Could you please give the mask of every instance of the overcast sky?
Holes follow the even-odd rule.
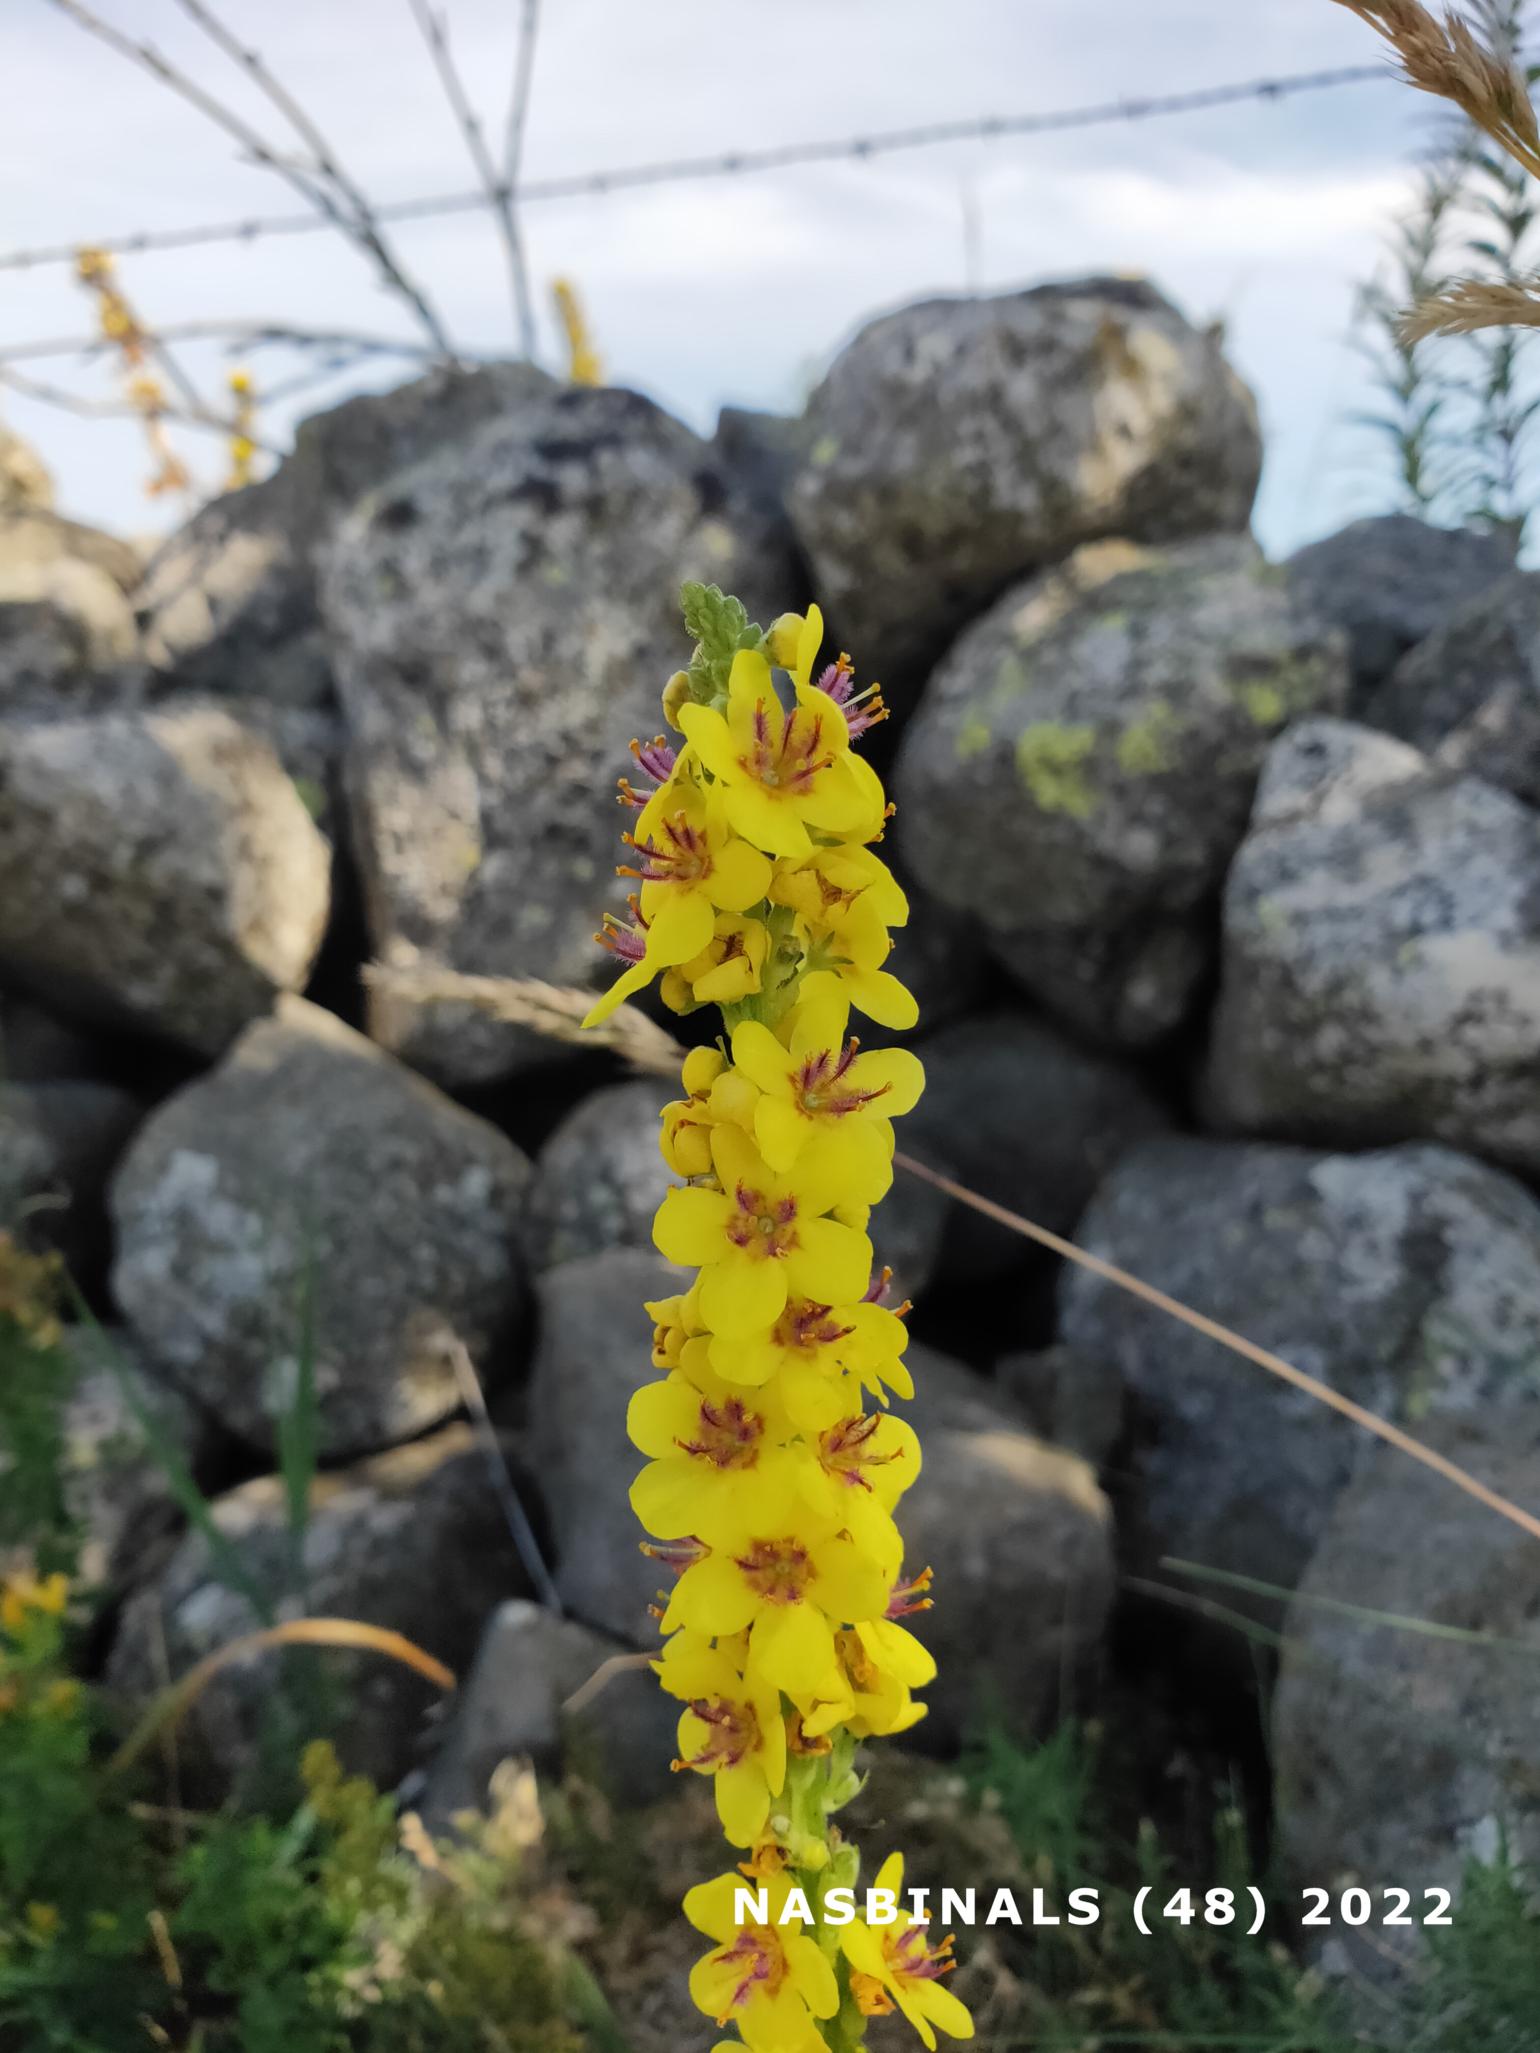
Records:
[[[949,146],[879,159],[530,206],[526,229],[547,348],[546,287],[560,273],[577,280],[609,371],[707,429],[723,401],[792,408],[842,338],[870,314],[913,297],[1106,270],[1147,272],[1197,320],[1224,319],[1234,359],[1260,395],[1269,446],[1258,531],[1274,553],[1385,503],[1383,460],[1350,418],[1368,398],[1348,336],[1353,287],[1371,269],[1429,127],[1428,105],[1388,80],[1295,99],[1055,136]],[[1363,25],[1329,0],[590,0],[544,0],[525,166],[530,177],[991,113],[1047,109],[1377,59],[1380,45]],[[292,195],[192,112],[88,38],[47,0],[0,0],[0,250],[292,208]],[[452,189],[472,181],[404,0],[210,0],[315,113],[357,178],[381,201]],[[357,254],[321,235],[122,260],[121,281],[147,322],[253,318],[404,334],[408,324]],[[147,462],[132,425],[76,419],[0,393],[0,414],[44,450],[67,511],[123,530],[144,531],[176,515],[141,496]],[[497,350],[510,342],[507,280],[490,223],[470,215],[396,230],[404,264],[425,282],[463,345]],[[504,122],[516,29],[515,0],[447,0],[457,55],[494,135]],[[271,114],[170,0],[95,0],[104,16],[151,39],[272,129]],[[0,274],[0,343],[89,332],[91,311],[67,267]],[[108,368],[65,360],[25,368],[106,398],[113,389]],[[187,435],[181,446],[212,483],[223,467],[218,445]],[[210,350],[188,350],[187,362],[212,391],[228,366]],[[252,361],[259,380],[291,374],[294,362],[265,354]]]

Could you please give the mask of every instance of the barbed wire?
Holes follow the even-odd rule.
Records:
[[[827,138],[703,156],[688,156],[517,182],[518,205],[601,197],[652,186],[738,176],[820,163],[853,161],[956,142],[996,140],[1172,116],[1251,101],[1272,102],[1305,94],[1395,78],[1388,65],[1351,66],[1237,82],[1164,95],[1131,97],[1065,109],[939,121],[855,137]],[[162,252],[323,231],[334,225],[321,215],[309,212],[255,216],[176,229],[138,231],[114,237],[91,236],[92,246],[117,255]],[[484,187],[382,204],[373,210],[376,221],[398,224],[487,209],[494,199]],[[0,253],[0,271],[33,269],[74,262],[80,242]],[[500,191],[513,198],[512,184],[504,183]]]

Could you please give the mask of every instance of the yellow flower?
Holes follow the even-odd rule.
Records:
[[[665,1540],[695,1534],[708,1541],[776,1515],[788,1496],[788,1468],[800,1465],[779,1443],[787,1428],[784,1413],[767,1392],[751,1397],[729,1387],[702,1365],[694,1365],[690,1376],[677,1372],[637,1390],[628,1407],[627,1432],[634,1445],[652,1458],[631,1487],[630,1501],[645,1530]]]
[[[653,1323],[652,1363],[655,1368],[667,1372],[679,1368],[690,1339],[705,1333],[698,1314],[698,1291],[693,1285],[689,1291],[669,1298],[646,1302],[644,1308]]]
[[[786,1733],[779,1692],[761,1683],[746,1682],[728,1653],[682,1631],[670,1640],[657,1669],[663,1689],[686,1703],[677,1728],[680,1757],[674,1766],[714,1777],[715,1802],[726,1836],[735,1845],[749,1849],[759,1841],[768,1820],[772,1798],[781,1794],[786,1774]]]
[[[686,1188],[668,1192],[653,1225],[655,1244],[668,1261],[702,1269],[700,1309],[708,1328],[716,1334],[751,1333],[773,1327],[791,1294],[837,1303],[859,1296],[871,1271],[871,1244],[864,1234],[825,1216],[842,1195],[828,1176],[775,1177],[745,1134],[732,1124],[713,1127],[710,1147],[720,1189]]]
[[[672,1010],[683,1014],[702,1004],[731,1005],[760,992],[770,937],[766,925],[754,917],[721,913],[716,918],[712,939],[697,957],[665,972],[661,988],[662,997]]]
[[[871,1927],[860,1919],[841,1930],[840,1943],[850,1965],[852,1992],[863,2015],[882,2015],[897,2008],[918,2033],[924,2045],[934,2053],[938,2028],[954,2039],[967,2040],[974,2036],[973,2020],[962,2002],[942,1985],[940,1978],[953,1970],[950,1936],[933,1948],[926,1937],[928,1926],[900,1908],[894,1923]],[[903,1879],[903,1856],[895,1853],[881,1866],[875,1887],[901,1892]]]
[[[640,878],[639,915],[642,929],[628,946],[615,937],[611,944],[631,965],[585,1017],[584,1025],[598,1024],[634,991],[644,987],[661,970],[693,959],[711,943],[718,911],[742,912],[766,895],[771,869],[765,855],[733,835],[720,803],[696,793],[676,811],[661,818],[654,838],[630,841],[641,866],[625,866],[621,873]]]
[[[863,1621],[836,1636],[836,1662],[810,1697],[798,1703],[805,1732],[812,1738],[846,1725],[857,1736],[896,1734],[909,1729],[926,1715],[926,1707],[912,1700],[911,1691],[933,1681],[937,1668],[933,1656],[914,1635],[889,1619]]]
[[[792,1880],[782,1877],[748,1885],[737,1874],[724,1874],[687,1892],[684,1913],[696,1928],[720,1943],[691,1970],[690,1993],[698,2008],[722,2026],[733,2022],[751,2053],[827,2053],[826,2045],[813,2020],[835,2016],[840,2000],[834,1969],[797,1915],[786,1913]],[[746,1885],[765,1888],[769,1922],[749,1921],[740,1926],[734,1917],[736,1892]]]
[[[814,1691],[834,1664],[836,1629],[848,1623],[880,1617],[885,1609],[894,1569],[893,1561],[872,1561],[847,1537],[819,1528],[804,1506],[796,1505],[783,1528],[725,1543],[685,1569],[674,1588],[662,1622],[665,1633],[683,1627],[717,1638],[748,1630],[746,1673],[795,1697]]]
[[[913,1379],[900,1358],[909,1335],[901,1317],[869,1299],[838,1305],[791,1296],[773,1326],[762,1334],[709,1338],[708,1355],[712,1367],[727,1380],[753,1386],[775,1377],[787,1412],[801,1431],[822,1431],[847,1409],[847,1381],[874,1391],[885,1404],[887,1386],[904,1398],[913,1397]]]
[[[797,1477],[814,1508],[847,1531],[866,1552],[880,1557],[900,1548],[892,1520],[893,1507],[918,1476],[921,1458],[918,1437],[906,1422],[889,1413],[860,1414],[845,1415],[819,1433],[811,1448],[813,1458]]]
[[[68,1601],[69,1588],[68,1577],[56,1571],[40,1581],[28,1572],[9,1577],[0,1588],[0,1626],[13,1634],[21,1628],[29,1612],[58,1616],[62,1614]]]
[[[836,702],[811,687],[798,689],[797,704],[787,711],[776,694],[768,660],[760,650],[740,650],[731,663],[725,712],[693,702],[679,708],[680,727],[724,793],[727,815],[738,832],[767,853],[793,858],[810,855],[814,846],[809,830],[867,839],[880,830],[885,808],[881,785],[869,765],[851,751],[847,724]]]
[[[907,1050],[890,1049],[861,1054],[856,1038],[845,1039],[849,1007],[842,994],[804,999],[783,1026],[784,1042],[758,1021],[746,1021],[733,1031],[733,1062],[763,1093],[754,1107],[754,1137],[768,1165],[778,1172],[789,1172],[801,1162],[835,1165],[843,1186],[859,1203],[876,1203],[892,1184],[893,1119],[911,1110],[924,1090],[924,1070],[917,1057]]]

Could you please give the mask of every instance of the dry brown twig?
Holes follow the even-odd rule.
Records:
[[[1118,1267],[900,1152],[895,1164],[961,1203],[1112,1284],[1325,1405],[1434,1472],[1536,1539],[1540,1539],[1540,1518],[1508,1500],[1442,1454],[1264,1348]],[[367,982],[379,994],[404,998],[410,1003],[471,1002],[495,1017],[565,1041],[607,1046],[649,1073],[675,1075],[686,1049],[629,1004],[622,1004],[598,1032],[584,1032],[576,1025],[592,1001],[588,993],[522,980],[467,976],[443,971],[397,971],[375,964],[365,972]]]
[[[525,360],[533,361],[535,350],[534,314],[521,231],[514,206],[511,181],[494,164],[479,117],[471,103],[450,48],[447,16],[429,0],[409,0],[411,10],[429,52],[498,228],[507,261],[521,353]]]
[[[277,174],[374,263],[385,286],[403,300],[426,333],[436,356],[452,362],[457,358],[452,342],[422,291],[404,275],[378,233],[369,210],[357,213],[348,194],[355,189],[337,179],[335,160],[302,166],[280,155],[241,116],[172,63],[152,45],[116,28],[79,0],[49,0],[51,4],[89,34],[189,104],[230,137],[256,163]],[[252,69],[252,58],[203,7],[193,17],[242,63],[272,99],[266,72]],[[294,104],[284,95],[286,119]]]

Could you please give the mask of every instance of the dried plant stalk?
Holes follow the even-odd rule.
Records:
[[[593,993],[538,981],[466,974],[435,967],[421,968],[372,964],[364,970],[365,985],[382,1001],[412,1007],[455,1004],[468,1005],[499,1021],[531,1030],[558,1042],[613,1052],[641,1072],[675,1077],[684,1051],[678,1042],[631,1004],[621,1005],[601,1026],[582,1031],[579,1024],[593,1004]]]

